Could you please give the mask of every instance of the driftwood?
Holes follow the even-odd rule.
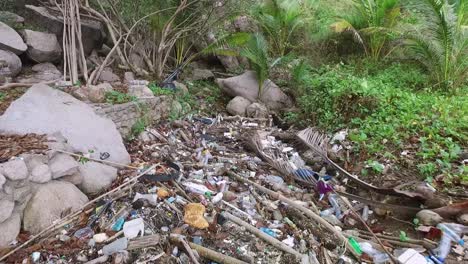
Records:
[[[53,84],[60,80],[52,80],[54,81],[50,81],[38,83],[10,83],[0,86],[0,90],[4,90],[16,88],[27,88],[32,86],[36,84],[43,84],[48,85]]]
[[[157,234],[153,235],[151,235],[140,237],[130,240],[128,245],[127,250],[131,251],[132,250],[136,250],[142,248],[144,248],[156,245],[160,243],[160,236]]]
[[[222,212],[221,215],[225,218],[241,226],[245,227],[248,231],[267,242],[273,246],[287,253],[294,255],[300,259],[302,258],[302,254],[273,237],[269,235],[266,234],[255,227],[251,225],[239,218],[227,212]]]
[[[188,242],[189,246],[194,250],[202,257],[209,259],[222,264],[247,264],[249,263],[234,258],[217,252],[194,243]],[[179,244],[181,244],[183,239],[183,236],[175,234],[171,234],[170,237],[171,242]]]
[[[345,236],[339,231],[333,227],[333,226],[311,210],[300,205],[296,203],[292,200],[283,196],[277,192],[272,191],[256,183],[246,179],[243,177],[236,174],[232,172],[226,172],[229,176],[238,180],[244,183],[249,184],[263,192],[266,193],[272,197],[281,201],[299,210],[318,223],[323,226],[329,231],[334,234],[336,238],[338,238],[355,257],[359,260],[359,255],[349,243]]]

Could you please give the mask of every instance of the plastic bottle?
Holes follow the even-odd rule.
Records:
[[[390,258],[388,254],[384,253],[381,252],[376,249],[374,249],[372,245],[370,243],[366,242],[361,242],[363,243],[359,243],[361,250],[365,253],[373,258],[373,262],[377,264],[384,263],[385,263],[390,260]]]
[[[435,249],[436,255],[439,261],[443,262],[449,253],[451,249],[451,242],[453,241],[463,246],[464,242],[461,236],[464,233],[466,233],[468,228],[462,225],[457,224],[453,223],[441,223],[436,226],[442,231],[442,237],[440,241],[439,246]]]
[[[369,208],[366,204],[363,209],[362,215],[362,219],[367,222],[369,215]]]
[[[146,200],[152,205],[157,205],[157,200],[158,196],[155,194],[144,194],[136,193],[135,198],[134,196],[133,202],[138,201],[136,200],[142,199]]]
[[[223,197],[223,193],[221,192],[219,193],[212,198],[212,203],[216,204],[217,203],[221,201]]]
[[[204,195],[207,193],[212,193],[212,191],[205,186],[201,184],[198,184],[190,182],[185,182],[183,184],[189,192],[195,193],[198,194]]]
[[[273,237],[276,237],[276,233],[271,229],[269,228],[261,227],[260,229],[262,232],[267,234]]]
[[[111,243],[103,247],[102,251],[104,255],[111,255],[116,252],[126,249],[128,245],[128,241],[126,237],[125,237],[118,239]]]
[[[349,237],[348,240],[349,243],[354,250],[358,255],[361,255],[363,251],[362,250],[359,243],[352,237]]]
[[[334,210],[335,214],[335,216],[339,219],[341,219],[341,209],[337,200],[337,196],[336,194],[333,194],[329,195],[328,199]]]

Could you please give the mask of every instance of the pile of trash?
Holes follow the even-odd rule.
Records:
[[[358,187],[367,185],[353,175],[344,176],[341,168],[326,158],[326,144],[313,145],[325,138],[309,137],[306,145],[315,149],[316,156],[306,158],[303,154],[307,147],[297,143],[295,136],[272,126],[272,120],[259,118],[212,118],[190,117],[185,120],[163,123],[148,129],[126,146],[134,162],[120,170],[120,175],[109,191],[92,200],[79,212],[69,214],[35,237],[21,233],[16,249],[3,253],[2,261],[9,263],[248,263],[401,263],[407,264],[468,262],[468,228],[466,224],[466,201],[449,205],[451,214],[443,207],[436,210],[421,210],[419,201],[415,207],[403,200],[409,197],[398,197],[403,205],[391,204],[392,200],[385,197],[378,188],[365,190]],[[398,217],[405,214],[411,214],[405,220]],[[450,220],[458,216],[459,224]],[[428,188],[436,190],[427,183],[423,183]]]

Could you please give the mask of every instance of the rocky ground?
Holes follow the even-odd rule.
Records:
[[[0,249],[0,262],[11,263],[324,263],[391,262],[390,254],[402,263],[429,263],[425,257],[446,255],[442,251],[450,251],[445,263],[468,261],[467,239],[468,207],[463,191],[450,195],[440,189],[418,180],[376,178],[368,183],[346,172],[349,164],[337,164],[333,161],[346,154],[346,137],[340,134],[324,136],[313,130],[286,129],[274,112],[292,106],[292,101],[273,81],[267,80],[260,95],[255,75],[250,71],[224,79],[196,62],[174,84],[176,91],[152,91],[147,80],[139,80],[133,73],[104,68],[97,85],[72,84],[62,81],[61,48],[58,39],[61,21],[41,7],[29,6],[28,20],[36,20],[48,26],[47,32],[19,29],[25,19],[13,14],[0,13],[0,89]],[[189,116],[178,98],[193,92],[186,86],[201,80],[215,81],[224,95],[230,99],[225,108],[215,109],[202,98]],[[101,64],[106,53],[100,23],[84,22],[84,50],[89,56],[89,63]],[[453,244],[441,242],[441,237],[453,240]]]

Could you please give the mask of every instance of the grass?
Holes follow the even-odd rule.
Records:
[[[106,102],[112,104],[122,104],[134,101],[138,100],[137,99],[135,96],[133,96],[117,91],[110,91],[106,93],[105,98],[106,98]]]
[[[340,64],[314,69],[307,67],[301,69],[301,73],[296,75],[295,81],[298,88],[297,101],[300,111],[287,113],[285,117],[290,120],[306,126],[312,124],[331,132],[346,128],[350,129],[349,139],[353,142],[352,153],[370,168],[368,172],[378,174],[382,172],[382,163],[395,163],[397,170],[405,160],[410,159],[415,163],[411,166],[420,177],[431,178],[443,173],[446,182],[468,181],[466,168],[455,163],[463,149],[467,147],[468,137],[468,106],[467,87],[460,94],[448,94],[430,91],[426,82],[428,76],[415,66],[397,63],[389,65],[370,65],[365,61],[358,61],[350,65]]]

